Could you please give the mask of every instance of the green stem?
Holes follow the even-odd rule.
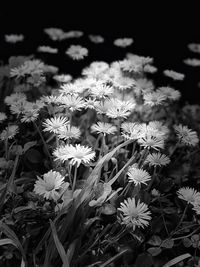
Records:
[[[78,167],[77,169],[77,164],[75,164],[75,167],[73,180],[72,193],[73,194],[75,189],[77,177],[77,171]]]

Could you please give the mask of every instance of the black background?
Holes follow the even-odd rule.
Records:
[[[7,7],[1,7],[0,12],[0,57],[5,63],[10,55],[28,55],[36,52],[37,46],[42,45],[49,45],[53,47],[58,47],[60,51],[58,55],[42,55],[36,53],[37,57],[44,59],[48,63],[59,67],[61,72],[72,74],[75,77],[79,75],[83,66],[87,65],[94,60],[103,60],[109,62],[121,59],[125,56],[126,52],[130,52],[141,55],[147,56],[151,56],[155,58],[155,64],[159,69],[159,73],[156,74],[158,85],[163,86],[170,85],[182,91],[182,99],[191,103],[200,103],[199,93],[200,89],[197,85],[200,80],[200,68],[195,68],[183,64],[183,59],[190,57],[200,58],[200,55],[190,52],[187,47],[187,44],[193,42],[200,42],[200,12],[198,6],[194,5],[194,1],[189,4],[184,4],[180,1],[176,1],[177,6],[172,2],[158,1],[160,2],[143,1],[124,1],[106,2],[93,0],[95,1],[74,1],[72,4],[67,1],[61,4],[59,1],[47,2],[28,1],[25,3],[7,3]],[[43,33],[43,29],[49,27],[57,27],[67,30],[84,30],[85,36],[77,40],[67,40],[60,42],[53,42]],[[82,62],[74,62],[66,57],[65,52],[69,45],[78,43],[83,45],[89,48],[89,57]],[[174,82],[162,75],[163,69],[172,69],[186,74],[186,79],[182,82]],[[113,46],[113,40],[118,37],[134,37],[134,43],[131,47],[124,50]],[[26,36],[24,43],[11,44],[5,43],[3,34],[22,33]],[[96,45],[88,41],[87,34],[100,34],[105,37],[105,43]]]

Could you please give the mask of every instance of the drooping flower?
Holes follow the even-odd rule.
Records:
[[[79,167],[81,163],[87,164],[88,163],[92,160],[93,160],[95,156],[95,152],[92,151],[92,149],[86,146],[82,146],[79,144],[77,144],[74,146],[70,144],[69,146],[67,143],[67,145],[59,147],[53,152],[53,154],[56,158],[56,160],[60,160],[64,162],[65,161],[69,160],[71,165],[73,165],[77,164],[77,167]]]
[[[151,212],[148,210],[148,206],[144,203],[139,200],[138,200],[137,204],[135,198],[128,198],[128,199],[121,203],[120,204],[120,208],[117,209],[122,212],[121,216],[122,224],[124,224],[128,227],[130,227],[134,230],[137,228],[135,227],[142,228],[147,227],[149,224],[150,219],[151,221],[151,215],[150,217]]]
[[[35,193],[40,195],[47,199],[52,199],[55,201],[57,201],[60,195],[59,190],[63,187],[64,183],[64,178],[59,172],[53,171],[51,170],[43,175],[43,179],[39,177],[38,176],[38,180],[35,183],[34,187],[34,191]]]

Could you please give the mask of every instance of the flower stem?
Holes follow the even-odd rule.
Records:
[[[74,176],[73,180],[72,193],[73,194],[75,189],[77,176],[77,171],[78,167],[77,169],[77,164],[75,164]]]

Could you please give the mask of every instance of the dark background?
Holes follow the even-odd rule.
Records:
[[[75,1],[70,5],[66,0],[65,5],[58,1],[48,2],[27,1],[26,4],[18,4],[14,6],[12,2],[5,7],[1,7],[0,12],[0,59],[6,62],[10,55],[29,55],[35,53],[38,45],[48,45],[59,48],[59,54],[56,55],[36,53],[37,57],[44,59],[46,63],[59,66],[61,72],[68,73],[76,77],[80,74],[82,68],[95,60],[103,60],[109,62],[121,59],[125,56],[126,52],[130,52],[145,56],[150,56],[155,58],[155,65],[160,69],[156,77],[158,85],[163,86],[170,85],[178,89],[182,92],[182,100],[191,103],[200,103],[199,93],[200,89],[197,85],[200,80],[200,68],[196,68],[188,66],[183,63],[183,59],[190,57],[200,58],[200,55],[190,52],[187,47],[187,44],[193,42],[200,42],[200,14],[198,6],[193,3],[183,5],[180,0],[176,2],[180,5],[176,6],[172,3],[163,1],[158,5],[156,2],[148,4],[143,1],[135,2],[137,1],[106,2],[94,0],[90,2],[86,1]],[[71,30],[80,30],[84,31],[85,35],[79,39],[71,39],[60,42],[53,42],[43,33],[43,29],[49,27],[59,27],[66,31]],[[64,53],[70,44],[80,44],[89,48],[89,57],[80,62],[75,62],[69,59]],[[172,69],[181,73],[185,73],[186,77],[183,82],[176,82],[163,76],[161,72],[165,69]],[[113,40],[119,37],[133,37],[134,43],[131,47],[124,49],[113,46]],[[14,44],[5,43],[3,35],[11,33],[25,34],[25,42]],[[105,37],[105,44],[94,44],[89,41],[87,35],[89,34],[99,34]]]

